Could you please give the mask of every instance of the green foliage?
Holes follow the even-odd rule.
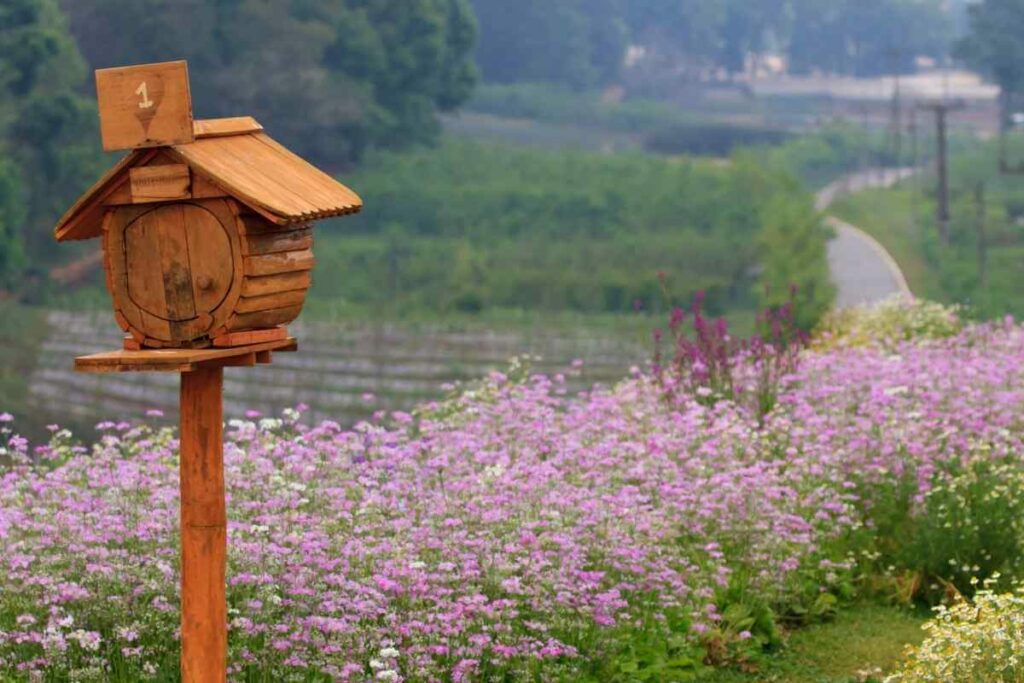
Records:
[[[762,287],[761,300],[763,306],[781,306],[792,301],[794,321],[799,329],[810,330],[830,308],[835,296],[835,288],[832,283],[826,253],[828,235],[822,226],[820,217],[806,195],[803,201],[794,201],[801,193],[797,181],[788,176],[769,176],[751,157],[745,165],[738,166],[738,172],[748,177],[747,184],[768,199],[757,209],[760,228],[758,239],[761,272],[758,283]]]
[[[761,154],[772,163],[782,166],[795,175],[809,187],[820,188],[842,175],[864,166],[887,166],[899,163],[892,155],[891,149],[882,135],[874,134],[851,124],[839,122],[830,124],[813,133],[790,137],[781,145],[760,150]]]
[[[981,443],[973,454],[962,462],[951,462],[935,474],[932,487],[922,500],[917,497],[917,483],[907,476],[874,486],[865,494],[870,506],[868,515],[875,525],[877,565],[890,575],[906,574],[912,578],[902,597],[920,597],[934,603],[948,593],[946,587],[951,586],[961,593],[972,592],[974,577],[986,579],[1001,574],[1018,577],[1024,565],[1024,466],[1014,457],[994,455],[990,446]]]
[[[749,56],[774,49],[785,54],[793,71],[867,75],[914,70],[917,55],[945,56],[952,34],[952,17],[940,0],[720,0],[713,2],[703,0],[539,0],[511,3],[501,0],[472,0],[482,28],[478,55],[486,80],[494,82],[550,82],[582,89],[615,81],[623,70],[626,45],[638,45],[646,51],[639,71],[667,88],[677,86],[680,80],[702,81],[717,70],[730,74],[743,73]],[[629,78],[636,79],[639,73],[632,71]]]
[[[98,174],[101,161],[97,138],[95,108],[78,93],[87,73],[55,0],[13,0],[0,7],[0,287],[24,290],[36,289],[43,275],[37,270],[52,261],[51,227],[59,215]],[[25,275],[28,263],[32,269]]]
[[[706,305],[711,315],[755,306],[760,295],[757,271],[764,248],[789,248],[791,239],[810,239],[804,253],[824,261],[824,231],[813,233],[811,199],[784,175],[742,159],[733,167],[690,161],[670,161],[635,155],[607,156],[580,152],[558,153],[450,141],[439,148],[408,155],[378,154],[356,176],[345,178],[363,194],[367,207],[360,217],[346,220],[343,232],[324,231],[318,245],[317,295],[400,310],[473,311],[489,308],[627,312],[637,308],[660,310],[659,270],[671,274],[673,300],[690,300],[699,289],[707,292]],[[802,274],[793,270],[809,294],[827,291],[827,284],[808,281],[813,267]],[[805,220],[792,235],[780,224],[784,214]],[[784,278],[788,273],[772,266],[764,269],[764,278]],[[776,220],[766,242],[759,240],[766,220]]]
[[[18,274],[24,269],[24,245],[19,229],[24,219],[24,212],[22,207],[21,188],[15,168],[9,159],[0,158],[0,291],[9,291],[18,285]]]
[[[661,126],[678,125],[698,122],[698,118],[674,105],[653,100],[631,98],[622,102],[606,102],[596,91],[578,92],[561,85],[541,83],[486,84],[480,86],[465,106],[468,110],[510,118],[530,119],[543,122],[597,127],[633,133],[646,133]]]
[[[1014,93],[1024,92],[1024,42],[1020,39],[1024,28],[1024,4],[1017,0],[982,0],[968,7],[970,32],[957,46],[957,53],[968,65],[992,77],[1006,91]]]
[[[1024,681],[1024,659],[1021,654],[1024,650],[1024,591],[1020,587],[1015,592],[999,594],[987,588],[978,593],[972,601],[959,601],[951,607],[939,606],[935,618],[923,627],[927,634],[926,640],[918,647],[911,649],[907,661],[898,672],[886,679],[886,683],[973,683],[980,682],[1019,683]]]
[[[648,619],[638,626],[630,625],[620,627],[608,639],[610,645],[605,657],[594,662],[588,670],[575,675],[574,680],[586,683],[681,682],[703,680],[703,675],[711,670],[703,664],[705,651],[703,647],[695,645],[690,637],[692,622],[681,610],[665,610],[663,619]]]
[[[471,56],[476,34],[474,16],[466,0],[411,0],[397,4],[388,0],[297,0],[288,3],[253,0],[192,0],[170,3],[159,0],[77,0],[65,3],[75,36],[91,65],[98,66],[188,58],[197,113],[203,116],[253,114],[302,155],[334,165],[352,163],[371,145],[397,147],[433,140],[440,130],[435,111],[453,109],[467,98],[476,79]]]
[[[869,232],[891,252],[904,271],[915,294],[944,303],[964,304],[964,314],[982,319],[1008,315],[1024,316],[1024,300],[1020,296],[1020,262],[1024,255],[1024,235],[1020,227],[1024,218],[1024,195],[1019,176],[1002,175],[999,170],[997,143],[993,142],[967,144],[960,142],[960,148],[950,158],[950,203],[949,244],[943,244],[939,237],[935,216],[935,178],[931,173],[906,181],[891,189],[869,191],[842,199],[832,208],[836,215]],[[1011,145],[1011,154],[1019,156],[1020,148]]]
[[[486,80],[503,83],[528,81],[562,83],[579,89],[613,81],[621,70],[628,41],[627,29],[622,16],[624,0],[523,0],[514,4],[503,0],[471,0],[481,26],[481,38],[476,55]]]
[[[709,156],[727,156],[738,147],[758,145],[776,145],[791,137],[787,132],[775,129],[733,124],[726,122],[707,121],[702,123],[686,123],[665,125],[651,132],[645,139],[645,147],[650,151],[663,154],[689,154]]]
[[[959,307],[944,305],[920,299],[910,299],[897,295],[879,303],[832,311],[822,319],[815,333],[815,348],[826,349],[838,346],[846,347],[879,346],[894,350],[900,343],[915,340],[940,339],[954,336],[963,330],[965,325]]]
[[[944,56],[952,36],[950,20],[939,0],[792,0],[792,25],[788,54],[791,69],[798,74],[816,71],[863,76],[914,70],[914,59],[919,55]]]

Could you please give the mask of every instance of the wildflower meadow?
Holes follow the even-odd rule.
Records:
[[[1010,589],[1024,558],[1024,328],[1008,319],[878,344],[864,339],[801,350],[783,364],[760,351],[729,380],[733,395],[711,400],[708,389],[639,368],[619,384],[573,395],[563,375],[536,376],[525,361],[412,413],[382,414],[349,430],[334,423],[306,424],[298,411],[229,422],[225,450],[229,519],[229,678],[243,681],[690,681],[717,667],[756,667],[759,658],[782,646],[786,631],[827,618],[860,595],[939,604],[987,579],[986,590]],[[91,446],[55,425],[49,444],[28,444],[7,420],[0,483],[0,679],[18,681],[177,681],[177,444],[174,430],[125,421],[101,423]],[[763,401],[757,363],[772,362],[773,399]],[[685,367],[703,372],[700,359],[691,353]],[[740,400],[746,384],[757,400]]]

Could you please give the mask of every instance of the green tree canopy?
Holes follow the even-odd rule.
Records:
[[[617,78],[623,63],[628,37],[624,16],[625,0],[521,0],[515,3],[504,0],[472,0],[481,28],[477,57],[484,77],[491,82],[555,82],[581,88],[603,84]]]
[[[968,8],[970,32],[957,46],[957,54],[972,67],[991,77],[1007,92],[1024,93],[1024,0],[982,0]]]
[[[78,93],[86,75],[84,64],[68,31],[65,19],[54,0],[6,0],[0,7],[0,286],[11,289],[20,286],[26,265],[31,264],[30,272],[52,262],[52,224],[80,190],[96,178],[100,162],[94,106]]]
[[[298,152],[325,164],[343,165],[357,161],[368,146],[396,147],[433,140],[439,131],[435,112],[454,108],[467,98],[477,77],[471,55],[477,28],[467,0],[292,0],[288,2],[244,0],[65,0],[73,31],[90,65],[98,67],[185,58],[190,62],[196,114],[204,117],[253,114]]]

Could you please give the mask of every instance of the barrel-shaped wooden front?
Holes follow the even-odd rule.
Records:
[[[299,315],[311,280],[310,273],[313,264],[311,229],[307,226],[278,226],[245,211],[232,200],[214,199],[110,208],[104,220],[104,245],[107,279],[120,325],[141,343],[150,347],[202,346],[217,336],[230,332],[268,328],[289,323]]]

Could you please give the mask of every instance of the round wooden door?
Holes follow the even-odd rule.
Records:
[[[223,303],[231,288],[234,269],[232,243],[225,227],[212,212],[198,205],[183,203],[162,205],[138,216],[124,230],[124,246],[127,294],[140,311],[166,323],[172,340],[193,339],[199,330],[208,330],[213,321],[213,314]]]

